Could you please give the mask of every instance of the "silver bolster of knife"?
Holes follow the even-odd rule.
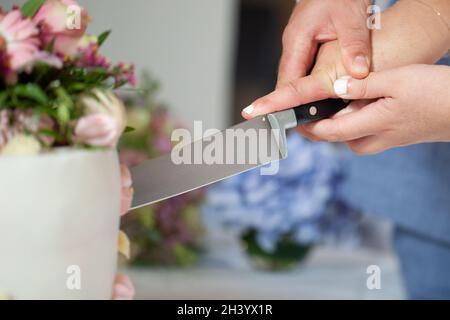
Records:
[[[272,134],[278,135],[274,141],[277,141],[280,152],[282,159],[286,158],[288,155],[287,141],[286,130],[297,127],[297,121],[295,113],[293,109],[282,111],[274,113],[268,114],[267,117],[272,129]]]

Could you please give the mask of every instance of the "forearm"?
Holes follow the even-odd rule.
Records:
[[[373,61],[372,70],[377,71],[410,64],[419,63],[430,64],[434,63],[447,53],[450,48],[450,31],[448,28],[448,21],[450,21],[450,0],[445,0],[403,0],[398,3],[383,13],[381,19],[381,29],[372,31],[372,49]],[[439,17],[436,12],[424,4],[427,4],[442,14]]]

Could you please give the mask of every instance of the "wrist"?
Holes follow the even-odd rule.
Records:
[[[441,58],[448,52],[450,44],[450,33],[442,22],[437,17],[435,12],[425,8],[421,3],[414,1],[400,1],[395,5],[382,13],[381,21],[382,23],[381,29],[372,31],[372,51],[373,71],[378,71],[411,64],[433,64]]]

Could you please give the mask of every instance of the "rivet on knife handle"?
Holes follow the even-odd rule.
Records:
[[[302,124],[323,119],[328,118],[348,106],[349,102],[341,99],[327,99],[323,100],[306,104],[293,108],[297,120],[297,124]]]

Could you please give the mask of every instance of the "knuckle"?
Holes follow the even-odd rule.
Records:
[[[360,22],[359,26],[360,24],[365,22],[367,15],[367,11],[368,7],[372,4],[372,0],[354,1],[356,0],[344,0],[344,2],[346,17],[350,19],[350,21],[355,21]],[[362,22],[360,21],[365,20]]]
[[[288,82],[287,86],[289,90],[290,90],[292,95],[297,96],[301,96],[301,91],[300,87],[295,80],[292,80]]]
[[[343,49],[346,53],[350,53],[362,51],[367,51],[366,48],[368,48],[368,43],[366,40],[365,34],[362,32],[360,26],[358,29],[352,30],[348,30],[348,32],[353,34],[353,36],[343,40],[341,40]]]
[[[379,99],[377,103],[377,105],[375,109],[376,113],[380,120],[381,120],[386,124],[386,128],[396,124],[399,116],[403,118],[404,118],[404,115],[400,114],[396,114],[400,112],[400,108],[398,108],[392,98],[386,97],[388,98]]]
[[[368,92],[369,80],[370,79],[366,78],[362,80],[361,81],[361,82],[357,93],[358,97],[364,98],[367,97]]]
[[[319,89],[323,93],[333,95],[334,93],[334,82],[338,79],[338,75],[334,67],[326,67],[324,68],[316,69],[315,68],[314,73],[319,81]]]

